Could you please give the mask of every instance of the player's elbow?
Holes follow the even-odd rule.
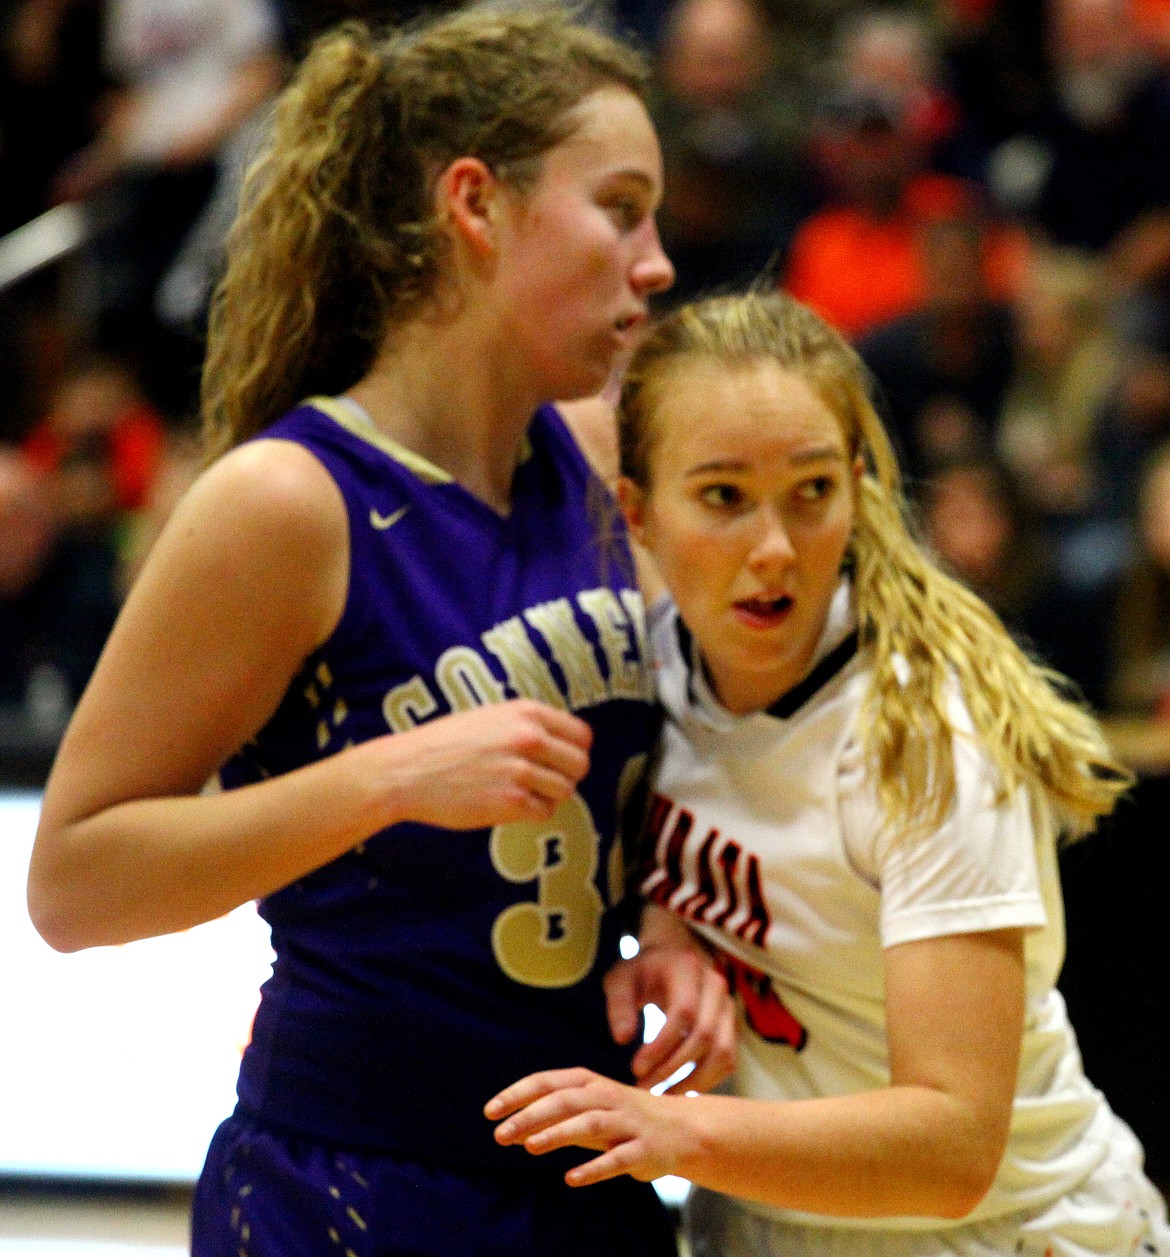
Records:
[[[1004,1151],[1004,1142],[995,1138],[985,1141],[973,1141],[957,1155],[938,1181],[937,1216],[952,1220],[960,1220],[971,1214],[986,1197],[996,1179]]]
[[[57,913],[46,907],[40,899],[30,895],[28,902],[30,918],[34,927],[41,938],[55,951],[62,953],[70,953],[82,950],[89,945],[88,940],[77,930],[69,915]]]
[[[30,875],[27,891],[27,906],[32,925],[40,936],[55,952],[69,953],[79,951],[91,944],[78,913],[67,904],[67,897],[44,886],[39,878]]]
[[[43,844],[37,843],[30,865],[26,889],[26,902],[31,923],[43,940],[55,951],[66,953],[76,952],[98,941],[91,934],[88,923],[89,916],[83,900],[91,897],[84,895],[80,899],[74,880],[65,875],[46,854]]]

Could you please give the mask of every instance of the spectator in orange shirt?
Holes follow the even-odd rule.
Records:
[[[929,163],[945,119],[947,100],[931,81],[929,47],[924,29],[917,30],[911,20],[873,17],[855,24],[848,32],[839,55],[839,88],[828,98],[813,128],[812,158],[825,183],[829,203],[805,220],[793,241],[782,286],[852,338],[907,313],[925,300],[926,284],[921,262],[923,228],[941,219],[970,218],[981,210],[980,190],[975,181],[930,170]],[[993,226],[987,232],[987,286],[995,298],[1010,295],[1025,250],[1021,231]]]
[[[794,238],[783,286],[852,339],[910,311],[925,300],[926,286],[921,263],[921,235],[925,227],[944,219],[972,217],[980,207],[977,187],[957,177],[924,171],[922,138],[894,93],[867,87],[845,89],[829,100],[816,129],[816,155],[835,200],[806,219]],[[991,227],[987,241],[987,281],[990,292],[999,298],[1011,295],[1024,254],[1023,234],[1013,228]]]
[[[35,558],[20,569],[20,579],[0,580],[0,639],[9,649],[4,678],[0,678],[0,708],[7,707],[10,724],[13,710],[38,706],[30,694],[48,689],[57,695],[54,722],[65,718],[87,682],[116,615],[124,590],[125,549],[132,535],[131,522],[148,505],[166,451],[167,435],[160,415],[145,400],[131,363],[103,351],[82,354],[67,367],[56,387],[47,417],[26,436],[20,448],[5,453],[9,484],[21,487],[19,496],[10,487],[8,508],[25,520],[34,503],[43,534]],[[57,725],[41,732],[60,734]]]

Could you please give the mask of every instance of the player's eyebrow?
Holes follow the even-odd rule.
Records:
[[[836,444],[800,451],[790,457],[789,464],[800,466],[825,461],[843,463],[847,461],[845,453]],[[744,472],[750,469],[750,465],[744,461],[736,459],[716,459],[699,464],[687,470],[685,474],[689,476],[703,475],[722,472]]]
[[[610,180],[631,180],[641,184],[650,190],[655,190],[657,186],[656,180],[651,177],[646,171],[639,167],[621,167],[607,173],[606,178]]]

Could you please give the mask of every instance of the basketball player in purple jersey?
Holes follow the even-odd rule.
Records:
[[[195,1196],[195,1257],[321,1254],[547,1257],[673,1254],[673,1232],[651,1188],[623,1180],[596,1200],[564,1188],[562,1173],[495,1144],[481,1114],[485,1100],[518,1073],[580,1062],[648,1088],[696,1060],[688,1087],[711,1085],[731,1067],[733,1022],[725,984],[679,924],[648,908],[638,957],[616,964],[624,891],[619,816],[655,734],[641,604],[625,569],[625,537],[600,538],[588,500],[598,483],[549,397],[584,397],[602,388],[671,272],[653,223],[661,191],[661,155],[641,97],[644,68],[625,48],[551,10],[474,8],[379,40],[350,25],[317,44],[279,102],[268,147],[250,174],[212,314],[203,391],[210,466],[180,505],[137,583],[65,738],[47,790],[28,886],[32,918],[51,944],[66,951],[180,930],[258,898],[277,954],[240,1072],[238,1109],[217,1132]],[[658,1040],[634,1050],[642,1006],[653,1000],[668,1016]],[[218,770],[222,791],[200,791]]]

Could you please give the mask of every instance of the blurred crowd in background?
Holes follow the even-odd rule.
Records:
[[[651,53],[668,180],[660,227],[679,279],[664,303],[754,281],[781,284],[824,314],[851,339],[870,368],[925,533],[942,558],[1101,710],[1170,720],[1170,85],[1170,0],[927,0],[898,4],[842,0],[612,0],[605,18]],[[63,258],[0,287],[0,749],[60,731],[150,541],[196,469],[200,331],[242,174],[288,66],[318,31],[349,15],[381,23],[413,16],[411,6],[344,0],[5,0],[0,10],[0,236],[64,203],[84,208],[85,239]]]
[[[1034,651],[1070,677],[1100,713],[1170,730],[1170,0],[609,0],[604,19],[650,52],[667,177],[660,229],[679,278],[662,305],[752,282],[779,284],[816,308],[849,337],[870,369],[924,535],[945,564],[985,598]],[[85,231],[56,263],[0,279],[0,781],[37,780],[148,548],[199,465],[197,409],[201,329],[242,175],[287,69],[317,32],[351,15],[377,23],[413,17],[413,5],[352,0],[0,0],[0,242],[58,205],[81,207]],[[1090,1066],[1104,1069],[1117,1034],[1164,1049],[1167,1015],[1154,974],[1168,967],[1156,855],[1170,791],[1147,792],[1119,827],[1113,864],[1077,854],[1067,867],[1071,936],[1069,989],[1087,981],[1096,1004],[1078,1023]],[[1120,1070],[1108,1087],[1122,1115],[1170,1113],[1165,1078]],[[1162,1179],[1170,1180],[1170,1120],[1137,1123]],[[1129,960],[1102,977],[1083,957],[1111,955],[1122,930],[1134,937]],[[1170,784],[1170,755],[1152,773]]]

